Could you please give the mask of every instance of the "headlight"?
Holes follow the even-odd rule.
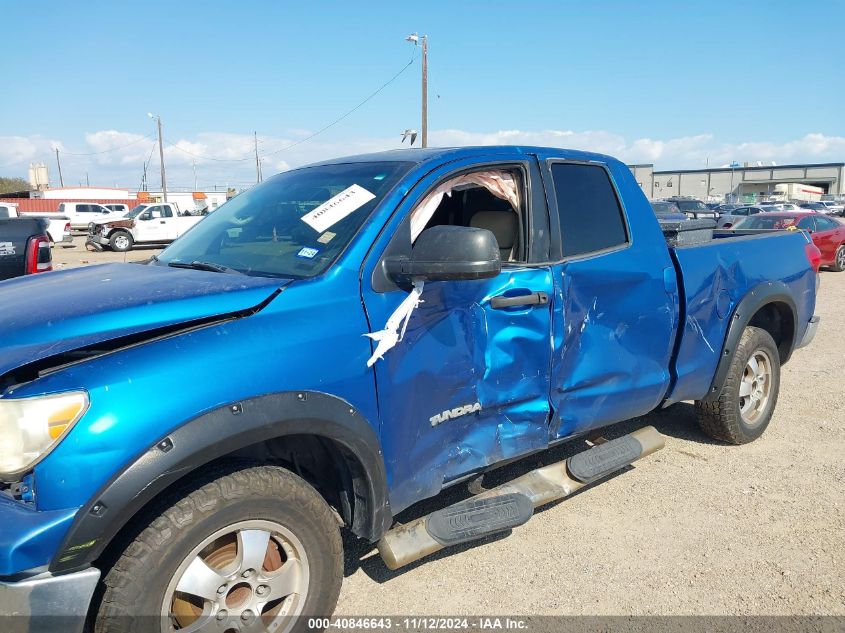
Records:
[[[0,399],[0,473],[7,475],[14,475],[26,470],[47,454],[82,416],[88,408],[88,398],[86,392],[71,392],[55,395],[16,399]]]

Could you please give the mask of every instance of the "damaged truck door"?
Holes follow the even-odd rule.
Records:
[[[555,274],[554,349],[552,403],[557,415],[553,437],[563,438],[600,426],[642,415],[658,406],[669,385],[671,358],[677,315],[678,294],[671,259],[661,232],[654,229],[652,217],[627,213],[620,200],[637,199],[639,190],[619,192],[618,187],[630,187],[630,183],[612,172],[615,166],[550,159],[542,164],[553,209],[551,220],[561,238],[554,245]]]
[[[385,323],[404,293],[391,292],[411,278],[401,273],[398,262],[410,260],[429,232],[447,229],[467,232],[461,235],[469,243],[473,230],[485,229],[495,236],[502,270],[488,278],[474,281],[454,277],[425,282],[423,298],[409,322],[403,340],[375,364],[380,409],[382,413],[382,440],[396,482],[390,502],[400,507],[417,498],[434,494],[446,483],[491,464],[546,447],[549,437],[549,385],[552,277],[550,266],[532,262],[548,260],[537,242],[528,240],[529,227],[549,225],[543,197],[530,197],[531,188],[542,190],[536,166],[515,154],[511,163],[499,156],[495,163],[451,164],[430,174],[415,187],[393,218],[400,221],[390,240],[374,248],[373,286],[363,291],[371,324]]]

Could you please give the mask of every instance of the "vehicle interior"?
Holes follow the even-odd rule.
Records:
[[[476,182],[465,182],[466,177],[459,177],[440,186],[436,191],[443,191],[442,199],[433,211],[429,209],[430,219],[425,223],[425,228],[444,225],[480,228],[490,230],[494,235],[498,243],[502,262],[518,262],[525,261],[525,218],[524,206],[521,202],[522,196],[515,195],[520,189],[520,177],[516,172],[479,172],[482,177]],[[503,182],[512,183],[513,191],[509,198],[517,202],[516,206],[510,201],[500,196],[505,195],[499,185]],[[414,212],[426,212],[425,206],[433,196],[429,195]]]

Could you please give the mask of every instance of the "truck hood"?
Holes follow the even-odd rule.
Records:
[[[0,376],[17,367],[83,348],[146,332],[152,333],[183,324],[187,325],[229,315],[242,316],[244,312],[259,308],[291,280],[228,274],[139,264],[107,264],[27,276],[0,283]]]
[[[123,214],[116,212],[112,215],[103,215],[90,221],[89,224],[100,225],[110,224],[118,222],[124,223],[120,226],[132,227],[135,222],[135,218],[128,218]]]

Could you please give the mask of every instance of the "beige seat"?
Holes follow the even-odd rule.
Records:
[[[470,218],[470,227],[488,229],[494,234],[499,246],[501,261],[505,262],[513,260],[519,225],[517,213],[510,211],[496,210],[498,211],[478,211]]]

